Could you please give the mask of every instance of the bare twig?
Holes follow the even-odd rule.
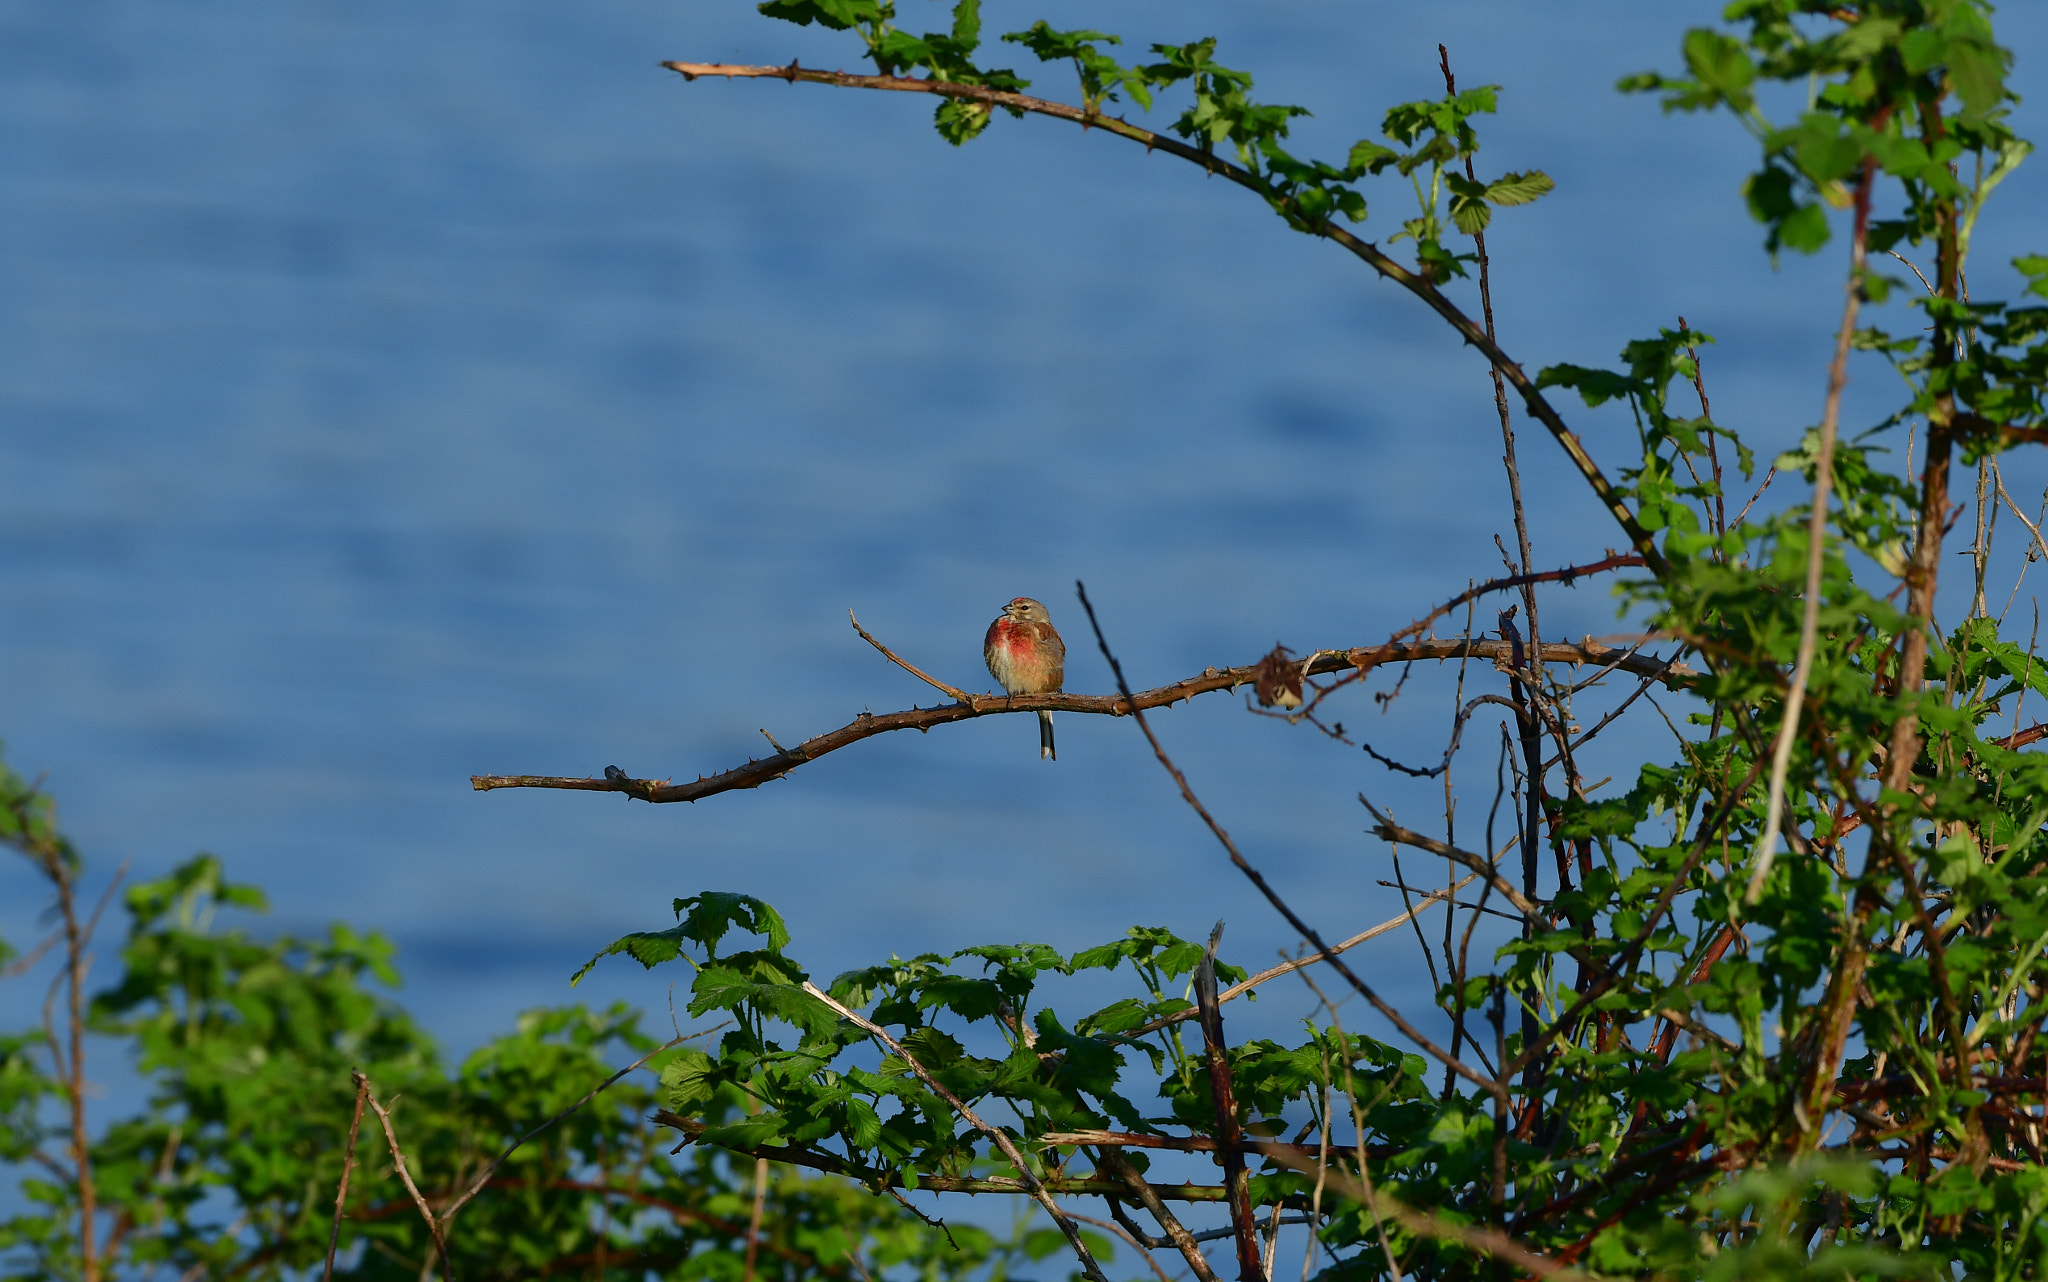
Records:
[[[472,775],[472,789],[529,788],[616,792],[654,803],[691,802],[725,792],[750,789],[787,775],[797,766],[880,733],[926,729],[987,715],[1045,711],[1121,716],[1255,683],[1259,665],[1216,669],[1136,695],[1093,696],[1065,693],[1022,695],[969,694],[963,702],[877,715],[865,713],[846,725],[768,757],[680,785],[661,779],[519,775]],[[1319,652],[1310,674],[1369,671],[1381,665],[1473,658],[1496,661],[1511,654],[1509,644],[1495,640],[1428,640]],[[1646,655],[1632,654],[1590,639],[1577,643],[1551,643],[1540,647],[1545,663],[1603,664],[1675,685],[1698,674],[1695,670]]]
[[[1833,485],[1833,461],[1842,394],[1848,380],[1847,365],[1863,295],[1863,278],[1874,167],[1866,160],[1857,191],[1855,225],[1851,245],[1851,261],[1842,316],[1830,366],[1822,419],[1812,507],[1809,515],[1807,561],[1801,628],[1794,668],[1773,750],[1766,814],[1756,859],[1743,899],[1754,906],[1770,873],[1779,840],[1790,760],[1817,648],[1817,629],[1821,602],[1829,503]]]
[[[1098,1150],[1097,1165],[1102,1172],[1115,1178],[1153,1217],[1182,1256],[1199,1282],[1218,1282],[1214,1271],[1201,1251],[1197,1240],[1164,1203],[1157,1189],[1142,1178],[1116,1150]]]
[[[769,1174],[769,1164],[766,1158],[757,1158],[755,1162],[753,1196],[746,1236],[746,1245],[743,1269],[743,1282],[753,1282],[760,1244],[760,1230],[764,1214]]]
[[[11,979],[27,973],[64,937],[61,929],[48,935],[28,952],[0,969],[0,980]]]
[[[359,1129],[369,1089],[368,1079],[360,1074],[354,1074],[357,1088],[352,1119],[344,1149],[344,1163],[335,1200],[335,1208],[323,1273],[323,1282],[331,1282],[341,1223],[345,1213],[345,1207]]]
[[[1134,1233],[1117,1223],[1069,1211],[1069,1215],[1078,1222],[1085,1223],[1113,1232],[1130,1244],[1137,1251],[1161,1282],[1171,1282],[1170,1278],[1152,1256],[1146,1244]]]
[[[1052,1198],[1007,1133],[985,1121],[934,1077],[898,1042],[882,1028],[846,1007],[809,981],[802,984],[804,991],[877,1040],[904,1063],[926,1086],[971,1125],[988,1137],[1011,1163],[1023,1185],[1050,1215],[1066,1237],[1087,1276],[1097,1282],[1107,1282],[1073,1222]]]
[[[1087,614],[1099,646],[1126,700],[1131,703],[1134,718],[1164,769],[1176,783],[1183,798],[1221,844],[1234,865],[1248,878],[1267,900],[1345,981],[1405,1036],[1451,1070],[1494,1096],[1505,1098],[1505,1083],[1482,1076],[1437,1045],[1359,978],[1269,885],[1261,873],[1244,858],[1232,839],[1196,797],[1186,779],[1159,742],[1131,695],[1120,665],[1108,646],[1083,585],[1077,580],[1077,592]]]
[[[444,1280],[455,1282],[443,1227],[419,1190],[410,1172],[388,1112],[376,1098],[367,1077],[358,1070],[351,1074],[362,1096],[381,1123],[397,1173],[429,1229],[441,1260]]]
[[[1396,824],[1361,795],[1359,799],[1376,820],[1375,834],[1386,840],[1424,850],[1462,865],[1475,874],[1484,878],[1515,907],[1525,920],[1539,922],[1545,921],[1543,905],[1527,897],[1498,872],[1492,862],[1480,855],[1457,848]]]
[[[969,696],[963,691],[936,679],[901,658],[865,630],[859,623],[853,612],[849,609],[849,618],[855,631],[891,661],[928,684],[951,696],[957,701],[966,702]]]

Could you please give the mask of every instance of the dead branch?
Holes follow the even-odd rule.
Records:
[[[339,1180],[334,1213],[323,1273],[323,1282],[331,1282],[341,1223],[344,1215],[350,1177],[355,1160],[355,1151],[362,1116],[369,1091],[369,1080],[358,1072],[355,1076],[357,1090],[352,1119],[345,1146],[343,1169]]]
[[[849,609],[849,618],[855,631],[891,661],[921,680],[960,701],[965,701],[970,697],[963,691],[940,681],[902,659],[889,648],[871,635],[860,625],[853,611]]]
[[[427,1224],[441,1260],[443,1278],[448,1282],[455,1282],[443,1226],[418,1188],[410,1171],[386,1107],[377,1100],[366,1076],[358,1070],[351,1073],[359,1092],[379,1120],[385,1133],[395,1169],[418,1211]]]
[[[1420,849],[1460,864],[1475,874],[1483,877],[1529,921],[1546,921],[1543,905],[1528,898],[1498,873],[1494,865],[1483,856],[1457,848],[1396,824],[1374,807],[1362,794],[1359,799],[1376,820],[1375,834],[1387,841]]]
[[[770,756],[687,783],[623,777],[472,776],[472,789],[531,788],[617,792],[652,803],[691,802],[721,793],[758,787],[828,753],[884,732],[928,729],[981,716],[1042,710],[1116,716],[1167,706],[1206,694],[1256,683],[1258,663],[1223,669],[1207,668],[1202,674],[1131,696],[1060,693],[1033,695],[969,694],[957,703],[877,715],[866,712],[850,723]],[[1415,641],[1319,652],[1307,675],[1368,671],[1380,665],[1471,658],[1499,661],[1512,658],[1511,645],[1500,640],[1442,640]],[[1692,668],[1602,644],[1589,637],[1578,643],[1551,643],[1540,647],[1545,663],[1610,666],[1674,686],[1699,674]]]

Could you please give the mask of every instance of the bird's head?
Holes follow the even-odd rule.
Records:
[[[1004,616],[1018,622],[1050,623],[1050,617],[1047,608],[1037,600],[1025,597],[1018,597],[1009,602],[1003,609]]]

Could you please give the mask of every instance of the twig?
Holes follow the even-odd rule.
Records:
[[[367,1077],[358,1070],[353,1070],[352,1076],[362,1096],[379,1119],[385,1134],[396,1171],[426,1224],[439,1253],[445,1282],[455,1282],[443,1227],[420,1192],[410,1172],[387,1110],[375,1097]]]
[[[28,972],[48,953],[63,936],[61,929],[47,936],[28,952],[0,969],[0,980],[15,978]]]
[[[924,730],[985,715],[1046,711],[1121,716],[1255,683],[1259,664],[1214,670],[1136,695],[1093,696],[1067,693],[1032,695],[967,695],[964,702],[877,715],[865,713],[850,723],[768,757],[680,785],[663,779],[521,775],[472,775],[472,789],[531,788],[616,792],[653,803],[692,802],[725,792],[749,789],[788,775],[795,767],[877,734],[901,730]],[[1382,665],[1471,658],[1497,660],[1511,653],[1507,643],[1496,640],[1431,640],[1323,651],[1311,666],[1312,673],[1365,672]],[[1672,686],[1699,674],[1693,669],[1644,655],[1631,655],[1589,639],[1579,643],[1547,643],[1540,648],[1545,663],[1606,664],[1643,676],[1655,676]]]
[[[945,1236],[950,1247],[956,1251],[960,1250],[958,1244],[944,1221],[924,1212],[908,1199],[901,1190],[892,1185],[884,1185],[882,1190],[910,1214],[928,1227],[936,1228]],[[921,1183],[920,1187],[930,1187]]]
[[[766,1158],[757,1158],[755,1162],[753,1198],[747,1230],[743,1270],[743,1282],[754,1282],[757,1261],[760,1244],[760,1231],[763,1218],[768,1184],[769,1164]]]
[[[1578,578],[1617,569],[1645,565],[1641,556],[1611,554],[1596,562],[1540,572],[1523,571],[1483,582],[1450,599],[1394,634],[1394,639],[1417,636],[1437,620],[1482,596],[1514,587],[1528,588],[1543,582],[1558,582],[1570,587]]]
[[[1176,783],[1185,802],[1194,810],[1225,850],[1234,865],[1248,878],[1267,900],[1344,980],[1405,1036],[1456,1073],[1496,1097],[1505,1098],[1506,1084],[1482,1076],[1442,1049],[1364,983],[1268,884],[1262,874],[1245,859],[1231,838],[1197,798],[1186,779],[1159,742],[1131,695],[1120,665],[1110,649],[1082,584],[1077,580],[1077,592],[1087,614],[1099,646],[1127,702],[1131,704],[1134,718],[1164,769]]]
[[[957,701],[966,702],[969,696],[963,691],[936,679],[901,658],[865,630],[859,623],[853,612],[849,609],[849,618],[855,631],[891,661],[928,684],[951,696]]]
[[[323,1282],[331,1282],[341,1223],[343,1218],[359,1129],[369,1089],[368,1079],[358,1073],[354,1075],[357,1088],[352,1120],[345,1145],[343,1170],[340,1176],[330,1237],[323,1274]]]
[[[988,1137],[1013,1165],[1022,1184],[1050,1215],[1066,1237],[1088,1277],[1097,1282],[1107,1281],[1072,1221],[1054,1201],[1007,1133],[985,1121],[942,1084],[908,1053],[906,1049],[882,1028],[854,1012],[809,981],[804,981],[803,990],[879,1041],[904,1063],[931,1091],[943,1100],[965,1120]]]
[[[1805,589],[1800,636],[1792,678],[1772,756],[1766,813],[1756,861],[1743,898],[1747,904],[1756,905],[1770,872],[1779,842],[1790,759],[1817,649],[1818,616],[1820,612],[1829,503],[1833,485],[1833,463],[1842,394],[1847,382],[1847,364],[1863,294],[1863,276],[1874,166],[1866,160],[1856,195],[1856,218],[1851,247],[1851,261],[1842,316],[1830,368],[1822,418],[1812,506],[1809,518]]]
[[[1147,1246],[1138,1236],[1119,1224],[1070,1211],[1069,1215],[1078,1222],[1090,1224],[1117,1234],[1135,1248],[1161,1282],[1171,1282],[1170,1278],[1152,1256]]]
[[[1099,1150],[1097,1154],[1098,1168],[1121,1183],[1153,1217],[1182,1256],[1199,1282],[1219,1282],[1200,1248],[1197,1240],[1164,1203],[1157,1189],[1146,1181],[1114,1150]]]
[[[2035,521],[2028,520],[2004,487],[2002,481],[2002,473],[1995,473],[1996,490],[1998,495],[2029,531],[2033,545],[2029,553],[2029,561],[2038,557],[2048,560],[2048,541],[2044,541],[2042,531]]]
[[[1644,678],[1636,690],[1592,727],[1571,743],[1574,752],[1588,742],[1609,724],[1621,716],[1637,698],[1644,696],[1655,682],[1653,678]],[[1561,752],[1545,764],[1545,770],[1555,766],[1565,754]]]
[[[1374,831],[1382,839],[1424,850],[1460,864],[1485,879],[1515,907],[1526,921],[1543,922],[1546,918],[1543,905],[1528,898],[1499,873],[1493,864],[1482,856],[1452,846],[1396,824],[1361,794],[1359,799],[1377,821]]]
[[[1181,158],[1260,196],[1302,230],[1335,242],[1384,277],[1410,292],[1449,324],[1467,344],[1477,348],[1522,397],[1528,414],[1542,422],[1653,572],[1662,576],[1669,568],[1654,542],[1554,407],[1543,396],[1532,379],[1500,349],[1486,331],[1457,308],[1426,276],[1402,266],[1377,247],[1322,216],[1304,212],[1296,200],[1255,173],[1179,140],[1088,109],[986,86],[912,77],[865,75],[802,68],[794,61],[784,67],[669,61],[662,65],[686,77],[769,78],[853,88],[926,94],[1067,120]]]

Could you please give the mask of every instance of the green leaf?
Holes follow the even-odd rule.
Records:
[[[1825,210],[1820,204],[1807,204],[1799,208],[1780,222],[1775,236],[1779,242],[1799,252],[1812,253],[1823,247],[1831,236]]]
[[[1701,84],[1738,109],[1747,106],[1750,88],[1757,69],[1740,41],[1709,29],[1695,29],[1688,32],[1683,41],[1683,53],[1689,68]]]
[[[673,960],[682,955],[682,944],[688,937],[684,928],[679,926],[656,932],[635,932],[619,938],[593,956],[576,971],[569,981],[572,987],[588,974],[603,957],[624,953],[648,968]]]
[[[676,899],[673,906],[681,922],[683,937],[703,945],[708,956],[716,956],[717,945],[732,927],[766,938],[769,951],[778,952],[789,944],[790,935],[781,916],[766,902],[748,895],[726,892],[707,892],[694,896]]]
[[[1532,203],[1555,188],[1554,180],[1541,171],[1532,170],[1518,173],[1510,172],[1485,188],[1485,199],[1492,204],[1500,206],[1516,206]]]
[[[877,23],[883,18],[883,5],[877,0],[767,0],[756,7],[765,16],[807,26],[814,22],[830,29],[845,30],[862,23]]]

